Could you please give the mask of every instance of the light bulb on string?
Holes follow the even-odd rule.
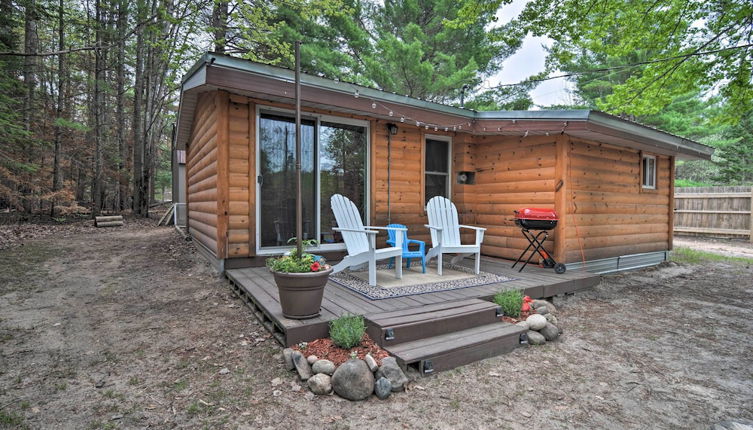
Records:
[[[391,118],[393,115],[393,111],[390,110],[388,114]]]
[[[354,96],[355,98],[359,98],[360,96],[359,91],[357,90],[355,90]]]
[[[372,102],[372,109],[376,109],[377,106],[375,102]]]
[[[405,118],[401,116],[400,121],[402,123],[406,122],[405,121]]]

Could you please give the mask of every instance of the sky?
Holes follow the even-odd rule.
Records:
[[[485,81],[485,85],[491,86],[502,84],[517,83],[536,73],[543,72],[546,53],[542,45],[549,46],[552,40],[546,37],[535,37],[528,35],[524,41],[520,49],[513,55],[507,58],[502,64],[502,70]],[[565,79],[554,79],[540,84],[531,93],[534,103],[539,106],[547,106],[555,104],[571,104],[571,96],[568,90],[572,85]],[[521,12],[528,0],[514,0],[511,4],[503,6],[497,14],[500,24],[506,23],[513,19]]]

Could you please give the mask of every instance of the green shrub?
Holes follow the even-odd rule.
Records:
[[[366,329],[363,316],[357,315],[350,315],[346,314],[329,322],[329,334],[334,344],[341,348],[348,349],[358,345],[362,339]]]
[[[521,308],[523,301],[523,294],[517,290],[511,290],[507,291],[501,292],[494,296],[493,301],[502,308],[504,315],[516,318],[520,316]]]

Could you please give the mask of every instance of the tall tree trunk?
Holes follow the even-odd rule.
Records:
[[[61,166],[60,166],[62,146],[62,128],[59,122],[63,115],[66,92],[65,90],[67,73],[65,59],[65,53],[58,55],[58,74],[56,118],[54,133],[54,148],[53,179],[52,192],[55,193],[61,189],[63,180]],[[63,51],[65,46],[64,31],[64,0],[59,0],[58,9],[58,50]],[[56,197],[53,197],[51,204],[51,216],[55,216]]]
[[[125,38],[127,22],[128,6],[127,0],[119,0],[118,5],[117,35],[118,41],[116,89],[116,111],[117,135],[119,158],[118,168],[119,196],[118,206],[120,211],[124,210],[127,206],[128,190],[128,174],[126,164],[126,160],[128,156],[126,137],[126,124],[124,104],[125,80],[125,49],[126,45]]]
[[[220,53],[224,53],[226,48],[227,40],[228,14],[228,1],[221,1],[215,0],[211,20],[211,24],[213,32],[214,44],[214,52]]]
[[[102,117],[103,103],[102,90],[101,86],[103,81],[102,76],[103,72],[102,31],[102,13],[100,0],[95,1],[95,48],[94,104],[93,103],[95,154],[95,162],[94,181],[92,189],[92,214],[95,216],[99,214],[102,206],[102,155],[103,149],[102,140]]]
[[[38,58],[34,55],[29,55],[24,58],[24,82],[26,90],[24,101],[24,126],[27,131],[31,130],[32,114],[34,107],[34,95],[36,84],[36,75],[38,67]],[[38,14],[36,0],[27,0],[25,11],[24,44],[24,52],[28,54],[36,54],[38,51],[38,43],[37,26]]]
[[[143,91],[144,85],[143,81],[145,48],[144,37],[145,28],[141,27],[137,30],[136,53],[136,62],[134,71],[135,75],[133,116],[133,210],[134,214],[142,215],[143,187],[143,174],[144,146],[142,117]],[[137,22],[141,22],[146,18],[145,0],[137,0]]]

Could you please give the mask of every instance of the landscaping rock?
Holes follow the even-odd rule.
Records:
[[[546,320],[550,323],[554,325],[558,325],[558,321],[555,315],[551,313],[549,313],[545,315]]]
[[[538,308],[541,307],[545,306],[547,309],[549,313],[557,313],[557,309],[556,308],[551,302],[544,300],[534,300],[532,303],[532,307],[538,311]]]
[[[546,319],[543,315],[533,314],[526,319],[529,325],[530,330],[534,330],[537,331],[543,329],[547,323]]]
[[[335,364],[331,360],[321,359],[315,362],[312,367],[313,374],[322,374],[331,375],[335,372],[336,368]]]
[[[392,385],[390,381],[384,377],[380,377],[376,382],[374,387],[374,391],[377,397],[382,400],[387,399],[391,395],[392,389]]]
[[[540,333],[536,331],[530,330],[529,330],[527,334],[528,336],[528,341],[530,345],[542,345],[546,343],[546,338]]]
[[[285,366],[288,371],[291,371],[295,369],[295,366],[293,362],[292,356],[294,351],[290,348],[285,348],[283,351],[283,357]]]
[[[219,374],[224,375],[231,373],[229,372],[231,371],[227,368],[222,368],[221,370],[220,368]]]
[[[319,395],[324,395],[329,394],[332,390],[332,386],[331,377],[328,375],[323,373],[319,373],[309,378],[307,382],[308,386],[312,393]]]
[[[530,328],[529,325],[530,324],[526,321],[520,321],[514,324],[517,326],[522,327],[527,330]]]
[[[295,369],[298,373],[301,380],[306,382],[312,375],[312,371],[310,366],[306,359],[304,358],[303,354],[298,351],[294,351],[292,357]]]
[[[362,400],[368,398],[374,389],[374,376],[364,361],[359,359],[351,359],[338,367],[335,371],[331,379],[333,390],[340,396],[349,400]]]
[[[542,334],[547,341],[552,341],[557,339],[560,333],[559,329],[553,324],[547,322],[544,328],[540,330],[540,334]]]
[[[544,305],[545,306],[540,306],[537,308],[535,308],[536,312],[541,315],[545,315],[549,314],[549,312],[548,307]]]
[[[318,362],[318,357],[314,355],[309,355],[307,358],[307,362],[311,365],[313,365],[317,360]]]
[[[378,370],[378,366],[377,362],[370,353],[365,356],[364,360],[372,372],[376,372]]]
[[[387,357],[382,360],[382,365],[375,374],[377,378],[385,377],[392,383],[392,391],[396,392],[403,391],[409,380],[403,371],[397,363],[396,359],[393,357]]]

